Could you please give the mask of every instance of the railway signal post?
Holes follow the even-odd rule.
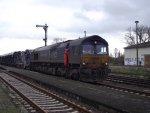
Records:
[[[45,42],[45,46],[47,46],[47,31],[48,27],[46,23],[45,25],[36,25],[36,27],[43,27],[43,28],[45,32],[45,38],[43,39]]]

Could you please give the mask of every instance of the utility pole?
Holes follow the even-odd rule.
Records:
[[[136,43],[137,43],[136,47],[136,51],[137,63],[137,68],[138,66],[138,25],[139,21],[135,21],[136,25]]]
[[[86,31],[84,31],[85,36],[86,38]]]
[[[36,25],[36,27],[43,27],[43,28],[45,32],[45,38],[43,39],[45,43],[45,46],[47,46],[47,31],[48,27],[46,23],[45,25]]]

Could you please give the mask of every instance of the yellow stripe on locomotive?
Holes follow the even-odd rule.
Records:
[[[102,68],[108,68],[108,64],[109,58],[107,54],[105,55],[96,55],[84,54],[86,55],[82,55],[81,58],[81,65],[80,63],[81,67],[91,68],[95,69]]]

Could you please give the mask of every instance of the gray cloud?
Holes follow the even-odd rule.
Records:
[[[141,25],[142,24],[150,26],[150,22],[149,24],[150,16],[150,6],[149,8],[150,1],[148,0],[127,0],[123,1],[119,0],[94,0],[94,3],[93,0],[54,0],[34,0],[32,3],[35,5],[52,7],[59,8],[65,8],[68,10],[72,11],[72,19],[70,22],[70,26],[63,26],[63,28],[60,24],[60,27],[58,26],[52,26],[57,28],[53,28],[61,32],[78,33],[79,33],[84,30],[86,30],[94,34],[95,33],[108,33],[124,31],[129,27],[131,26],[135,26],[134,22],[135,20],[139,20]],[[19,34],[14,32],[9,29],[11,23],[4,23],[0,22],[1,27],[0,30],[0,37],[7,36],[14,36],[19,37],[22,35],[26,35],[31,32],[26,31]],[[86,15],[86,13],[91,12],[89,11],[102,12],[103,12],[105,18],[101,20],[96,20],[98,21],[93,20]],[[29,37],[31,37],[31,34],[29,34]],[[48,11],[46,11],[47,13],[48,15]]]
[[[44,38],[44,30],[41,28],[38,29],[34,26],[37,24],[45,24],[46,22],[49,27],[48,30],[48,41],[53,40],[54,37],[59,37],[69,39],[85,35],[82,33],[85,29],[87,32],[87,34],[97,34],[103,37],[104,36],[110,43],[110,49],[116,48],[117,45],[113,43],[122,43],[118,41],[124,36],[122,35],[128,27],[135,27],[134,21],[137,20],[143,25],[150,26],[149,19],[150,21],[150,6],[149,8],[150,1],[148,0],[90,0],[27,0],[23,1],[17,0],[0,0],[0,39],[7,37],[8,41],[11,38],[26,39],[30,39],[32,43],[35,40],[40,40],[43,45],[42,39]],[[97,14],[103,15],[103,18],[96,18]],[[96,13],[91,17],[89,17],[93,15],[90,13]],[[123,43],[118,47],[123,46]],[[0,48],[5,48],[4,46]],[[25,47],[26,49],[26,44]]]
[[[0,38],[1,38],[9,36],[9,33],[10,29],[9,28],[11,23],[2,21],[1,23],[0,21],[0,27],[1,25],[0,30]]]
[[[117,0],[107,0],[100,2],[102,1],[97,0],[93,2],[92,0],[87,0],[86,2],[84,1],[81,2],[77,1],[82,5],[79,5],[80,11],[76,12],[74,12],[74,17],[71,24],[69,28],[65,28],[64,30],[72,32],[82,32],[79,30],[84,29],[90,30],[88,31],[90,32],[96,32],[103,33],[107,32],[108,33],[120,31],[125,31],[127,27],[133,26],[134,28],[134,22],[135,20],[139,20],[141,22],[138,24],[143,24],[149,26],[150,24],[149,22],[150,18],[149,13],[150,15],[150,6],[149,8],[150,1],[148,0],[139,1],[135,0],[130,1],[130,0],[123,1]],[[102,11],[105,14],[106,18],[102,20],[98,21],[96,21],[92,20],[85,15],[86,12],[93,11],[93,10],[98,12]]]

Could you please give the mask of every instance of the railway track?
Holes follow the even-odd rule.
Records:
[[[150,111],[149,102],[149,97],[145,96],[137,95],[134,93],[128,93],[129,91],[126,90],[126,89],[122,91],[118,91],[123,89],[121,87],[121,89],[113,87],[112,88],[112,83],[110,88],[102,87],[95,85],[86,84],[81,82],[77,82],[70,80],[61,79],[57,77],[53,77],[44,75],[39,74],[41,73],[36,73],[28,71],[16,69],[6,68],[6,70],[2,70],[5,72],[15,72],[11,74],[13,74],[21,76],[24,78],[28,77],[32,79],[36,80],[35,83],[40,83],[45,85],[51,87],[55,89],[56,87],[56,92],[63,94],[69,97],[77,99],[77,101],[83,102],[87,102],[90,107],[88,106],[85,107],[91,109],[91,105],[92,106],[99,109],[99,111],[107,111],[113,111],[113,113],[147,113]],[[113,83],[116,84],[117,84],[118,87],[123,84]],[[64,86],[60,86],[61,83]],[[30,81],[30,79],[26,79],[29,81]],[[92,108],[92,112],[94,111]],[[65,90],[62,89],[66,88],[65,89]],[[72,100],[73,102],[75,101],[73,100]],[[78,109],[77,112],[79,112]],[[92,96],[92,100],[91,98]]]
[[[108,76],[107,80],[101,83],[98,83],[98,84],[111,88],[127,92],[134,93],[139,95],[146,96],[150,97],[150,80],[141,79],[137,78],[122,76],[117,75],[113,74],[112,74]]]
[[[125,75],[124,76],[119,74],[115,75],[117,74],[111,74],[107,77],[107,81],[115,82],[127,84],[134,85],[142,87],[145,87],[150,88],[150,79],[142,79],[134,77],[130,77]]]
[[[29,105],[26,106],[31,106],[32,112],[41,113],[68,113],[66,112],[73,113],[92,113],[92,111],[88,110],[87,109],[80,106],[54,94],[47,91],[46,90],[36,86],[33,84],[26,81],[22,80],[15,76],[15,77],[11,75],[11,76],[5,73],[1,73],[0,76],[1,79],[8,85],[19,95],[26,101]]]

